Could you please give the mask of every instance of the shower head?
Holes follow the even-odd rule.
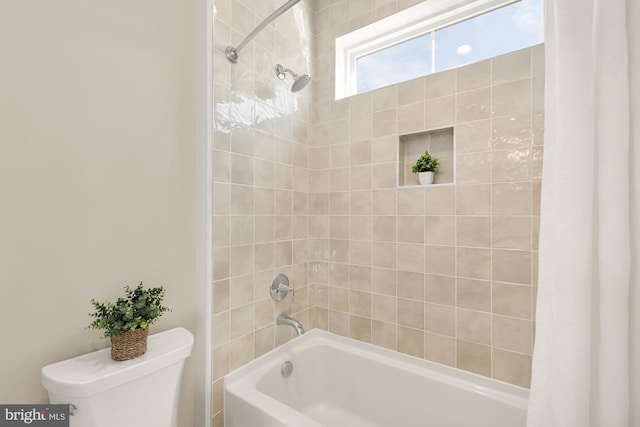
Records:
[[[276,74],[279,79],[284,80],[287,72],[294,78],[294,82],[291,88],[291,92],[297,92],[301,90],[308,84],[311,79],[310,74],[305,74],[299,75],[290,69],[284,67],[280,64],[277,64],[275,67]]]

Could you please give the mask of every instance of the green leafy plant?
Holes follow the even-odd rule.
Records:
[[[439,166],[439,162],[437,158],[431,156],[427,149],[424,154],[419,157],[416,162],[412,167],[412,173],[429,172],[435,172]]]
[[[164,313],[172,310],[162,305],[165,291],[163,287],[144,289],[142,281],[136,288],[132,290],[127,284],[124,288],[126,296],[117,300],[115,304],[110,302],[102,303],[92,299],[91,303],[95,311],[89,315],[96,319],[89,325],[89,329],[104,330],[103,338],[115,336],[131,330],[141,329],[145,329],[152,324]]]

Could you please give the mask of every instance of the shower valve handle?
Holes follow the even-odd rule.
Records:
[[[286,297],[289,292],[291,293],[291,301],[293,305],[295,302],[295,293],[294,289],[290,286],[288,277],[281,273],[276,276],[273,281],[270,288],[270,292],[272,299],[276,301],[280,301]]]

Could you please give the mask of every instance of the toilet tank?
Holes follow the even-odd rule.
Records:
[[[183,327],[170,330],[149,336],[147,352],[141,357],[125,361],[112,361],[109,348],[49,365],[42,369],[41,382],[49,394],[50,404],[73,404],[76,409],[75,415],[70,417],[70,427],[177,427],[177,411],[181,376],[185,359],[190,355],[193,344],[193,335]]]

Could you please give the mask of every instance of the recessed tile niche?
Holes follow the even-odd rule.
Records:
[[[454,165],[455,154],[454,139],[454,127],[444,128],[403,135],[400,135],[399,139],[398,174],[398,186],[408,186],[419,185],[418,175],[411,172],[412,168],[418,158],[428,150],[432,156],[438,159],[440,165],[434,176],[434,184],[451,184],[455,183]]]

